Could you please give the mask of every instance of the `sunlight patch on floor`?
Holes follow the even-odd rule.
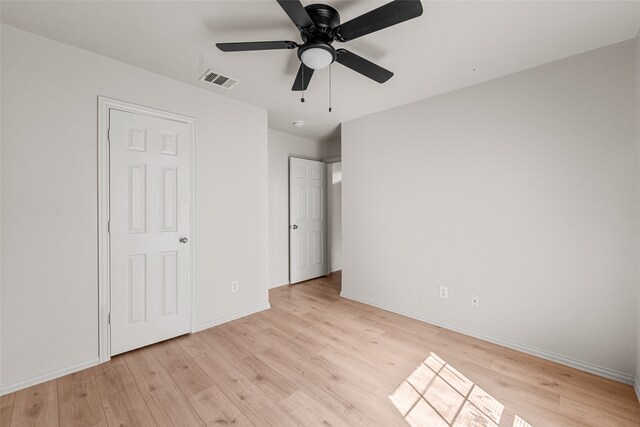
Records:
[[[525,421],[520,417],[516,415],[514,420],[513,427],[532,427],[531,424],[530,424]]]
[[[497,427],[503,415],[504,405],[470,380],[436,354],[430,353],[429,357],[417,367],[413,373],[403,381],[389,398],[410,426],[448,427],[476,426]],[[517,415],[514,420],[513,427],[533,427]]]

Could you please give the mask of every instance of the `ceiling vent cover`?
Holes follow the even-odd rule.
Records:
[[[238,79],[232,77],[226,76],[216,71],[209,69],[201,78],[200,80],[227,89],[231,89],[239,83]]]

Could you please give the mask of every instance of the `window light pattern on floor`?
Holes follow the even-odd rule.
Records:
[[[497,427],[504,411],[504,405],[471,381],[436,354],[430,353],[429,357],[401,384],[389,398],[410,426],[449,427],[476,426]],[[533,427],[517,415],[514,420],[513,427]]]

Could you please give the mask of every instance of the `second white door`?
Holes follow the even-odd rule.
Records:
[[[111,354],[113,355],[190,332],[190,139],[189,125],[185,123],[112,109],[109,117],[110,167],[111,320]]]
[[[290,283],[295,283],[328,274],[328,265],[326,253],[326,233],[327,229],[326,210],[326,164],[322,162],[296,158],[291,157],[289,165],[289,204],[290,208],[289,223],[290,258],[289,262],[290,274]]]

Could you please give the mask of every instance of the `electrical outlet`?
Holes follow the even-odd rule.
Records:
[[[236,293],[234,292],[238,292],[239,284],[239,282],[237,281],[232,281],[231,286],[231,292]]]
[[[471,306],[474,307],[480,307],[480,297],[477,295],[472,295],[471,298]]]
[[[440,298],[447,299],[448,299],[448,287],[446,286],[440,286]]]

